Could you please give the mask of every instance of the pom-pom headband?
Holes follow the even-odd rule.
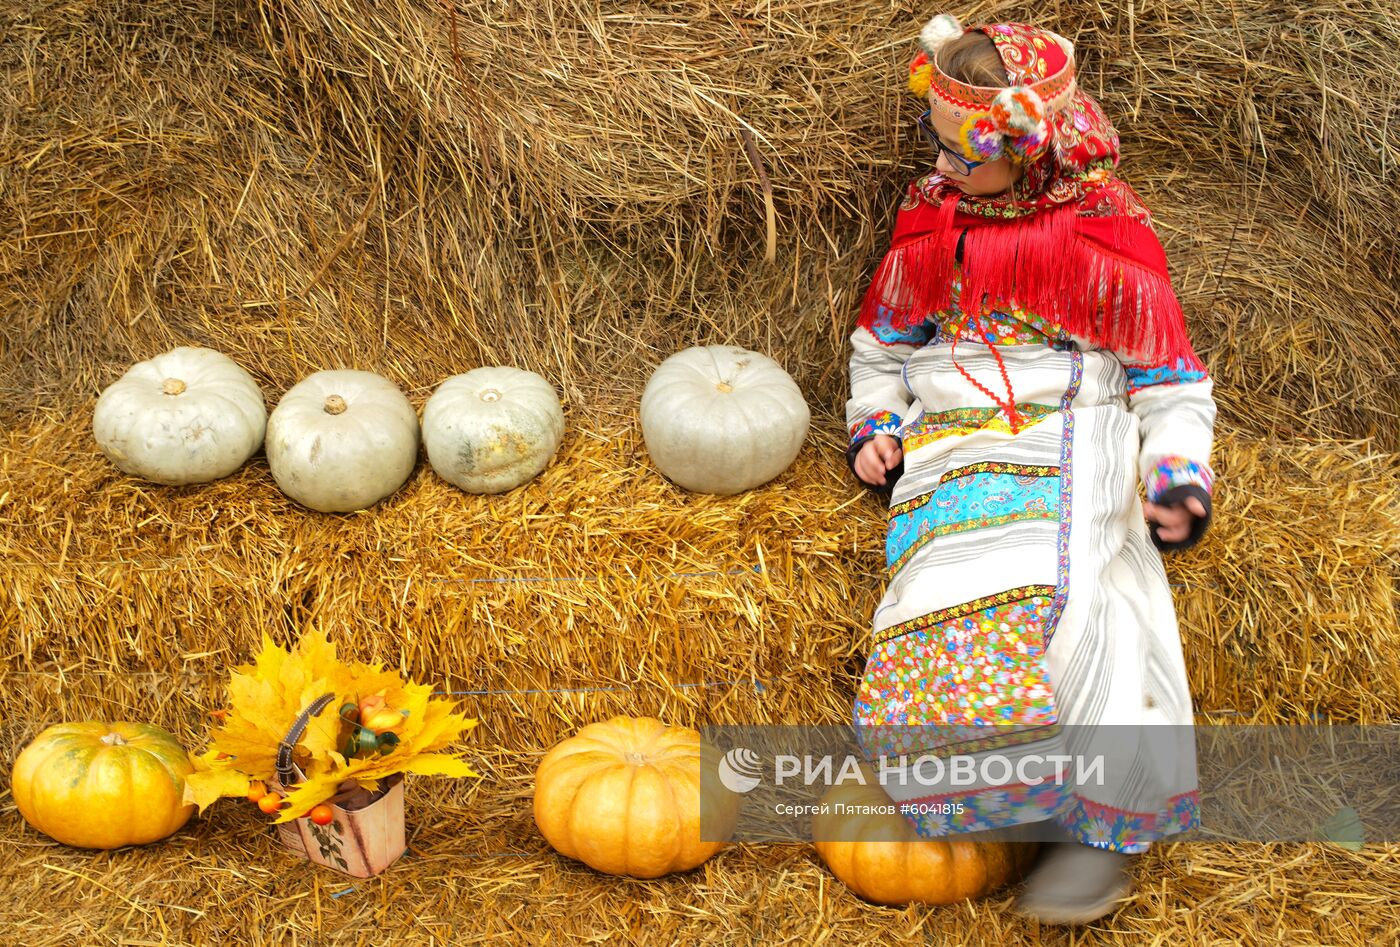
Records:
[[[966,159],[985,162],[1007,155],[1023,162],[1042,154],[1050,141],[1050,116],[1067,108],[1077,92],[1074,74],[1073,44],[1053,32],[1019,24],[1002,24],[975,28],[993,39],[1012,85],[991,87],[975,86],[952,79],[937,66],[937,53],[943,46],[967,32],[952,15],[941,14],[932,18],[920,32],[920,51],[909,66],[909,89],[921,98],[930,97],[933,110],[959,125],[959,143]]]

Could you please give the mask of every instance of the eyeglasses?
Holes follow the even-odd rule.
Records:
[[[976,168],[986,163],[985,161],[970,161],[944,144],[936,132],[929,123],[931,115],[931,110],[927,110],[917,118],[916,123],[936,154],[941,154],[946,156],[953,170],[960,175],[968,175]]]

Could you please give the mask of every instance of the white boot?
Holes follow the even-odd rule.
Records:
[[[1050,924],[1083,924],[1105,916],[1132,893],[1131,864],[1133,856],[1072,842],[1050,844],[1014,904],[1018,912]]]

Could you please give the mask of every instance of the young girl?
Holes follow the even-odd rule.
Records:
[[[1076,85],[1072,43],[1051,32],[1018,23],[964,28],[946,14],[924,26],[908,85],[929,106],[918,126],[937,156],[935,171],[911,184],[896,221],[891,247],[872,280],[851,339],[848,460],[861,481],[891,493],[887,541],[889,587],[875,614],[873,643],[853,711],[864,751],[884,764],[884,786],[925,837],[1053,819],[1064,841],[1050,847],[1018,901],[1021,910],[1049,922],[1077,923],[1099,918],[1130,891],[1128,860],[1153,840],[1197,825],[1191,704],[1173,607],[1159,550],[1185,549],[1204,533],[1211,511],[1212,382],[1192,349],[1149,213],[1133,190],[1115,176],[1119,138],[1097,104]],[[909,762],[921,756],[1003,758],[971,784],[929,788]],[[1077,763],[1051,780],[1031,776],[1020,763],[1067,752]]]

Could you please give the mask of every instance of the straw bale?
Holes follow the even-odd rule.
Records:
[[[1,607],[15,656],[31,668],[72,665],[120,678],[124,671],[179,669],[179,675],[214,676],[249,653],[265,630],[281,639],[312,622],[330,628],[346,646],[453,689],[626,688],[649,682],[682,688],[657,710],[691,723],[702,697],[683,688],[707,681],[732,681],[747,688],[780,679],[821,681],[828,720],[839,721],[847,673],[830,666],[851,657],[859,628],[878,597],[872,562],[851,568],[856,549],[875,554],[881,542],[878,512],[845,483],[836,433],[828,425],[791,471],[769,487],[738,498],[692,497],[651,469],[635,422],[608,429],[571,429],[556,463],[525,488],[495,497],[469,496],[440,481],[425,464],[402,491],[370,512],[330,517],[302,510],[278,492],[261,457],[226,481],[199,487],[155,490],[113,470],[81,429],[58,424],[11,435],[0,493],[31,502],[0,505],[9,593]],[[557,725],[523,719],[508,724],[512,734],[529,743],[557,738]]]
[[[874,497],[854,491],[840,459],[840,427],[827,420],[791,469],[772,484],[734,499],[691,495],[669,483],[650,466],[636,421],[595,428],[577,414],[557,460],[536,481],[508,494],[484,498],[456,491],[422,465],[404,489],[372,510],[337,517],[306,512],[278,492],[261,456],[226,481],[171,489],[142,483],[114,470],[79,426],[46,422],[10,435],[0,478],[0,553],[11,582],[0,608],[12,654],[42,681],[54,667],[109,674],[173,671],[172,682],[213,675],[252,652],[264,631],[283,638],[312,623],[332,629],[347,647],[458,690],[517,690],[714,681],[803,683],[814,704],[785,706],[783,719],[843,721],[866,623],[882,590],[881,511]],[[1361,723],[1390,719],[1399,697],[1393,549],[1400,547],[1400,476],[1393,459],[1341,443],[1275,445],[1226,435],[1219,448],[1220,510],[1210,542],[1171,561],[1197,705],[1294,721],[1322,713]],[[519,741],[549,741],[558,731],[522,719]],[[669,710],[688,723],[701,707],[683,700]]]
[[[1221,481],[1210,541],[1169,562],[1195,704],[1202,711],[1229,711],[1262,722],[1305,722],[1319,717],[1361,723],[1394,722],[1400,698],[1400,618],[1397,614],[1397,557],[1400,541],[1400,468],[1394,455],[1378,454],[1368,444],[1272,442],[1226,436],[1217,457]]]
[[[603,877],[550,855],[529,820],[532,768],[551,743],[610,713],[653,713],[678,723],[845,722],[883,580],[882,508],[853,483],[840,458],[850,316],[886,238],[902,185],[928,166],[899,77],[925,9],[868,0],[774,4],[284,0],[69,0],[14,7],[0,25],[0,388],[0,773],[47,722],[88,717],[149,719],[198,744],[230,664],[246,661],[264,631],[284,642],[311,623],[329,628],[348,650],[436,683],[483,721],[468,742],[484,780],[410,783],[411,856],[380,879],[354,883],[289,860],[249,808],[225,802],[162,846],[97,855],[57,848],[30,832],[0,794],[0,928],[23,944],[553,941],[849,943],[1389,943],[1400,868],[1393,844],[1352,853],[1320,845],[1174,845],[1152,852],[1139,869],[1140,899],[1113,919],[1076,938],[1011,917],[1004,898],[934,910],[874,908],[850,896],[803,846],[736,846],[690,875],[643,883]],[[1382,0],[1068,3],[1047,8],[988,2],[955,13],[1043,22],[1077,41],[1084,81],[1123,131],[1123,173],[1152,206],[1197,345],[1215,376],[1220,409],[1216,519],[1206,543],[1169,563],[1196,708],[1209,720],[1393,722],[1400,691],[1395,549],[1400,548],[1400,381],[1393,370],[1397,275],[1394,168],[1400,155],[1399,15]],[[271,402],[310,371],[343,366],[381,371],[421,405],[442,378],[487,363],[539,370],[561,390],[570,426],[556,463],[527,487],[496,498],[464,496],[422,466],[400,493],[366,513],[328,517],[299,509],[276,490],[261,454],[230,479],[190,489],[147,485],[115,472],[89,439],[94,398],[131,363],[181,343],[215,346],[251,370]],[[794,375],[813,408],[813,434],[794,467],[773,483],[737,498],[702,498],[672,487],[649,466],[634,412],[651,367],[686,344],[740,343],[773,355]],[[776,225],[771,264],[765,218],[770,200]]]
[[[902,184],[927,165],[897,82],[915,12],[881,6],[798,4],[743,14],[703,3],[601,8],[491,4],[356,4],[293,0],[231,6],[212,19],[201,3],[146,4],[130,16],[98,2],[38,9],[10,44],[5,153],[14,155],[0,199],[6,350],[28,354],[0,365],[9,412],[97,390],[120,368],[178,341],[217,345],[281,390],[315,368],[352,363],[419,386],[478,363],[507,362],[535,369],[582,397],[591,375],[640,391],[647,369],[675,348],[701,341],[737,342],[777,354],[815,401],[836,406],[843,397],[842,353],[851,310],[887,231]],[[1123,126],[1126,174],[1153,205],[1199,344],[1225,383],[1266,403],[1229,420],[1275,435],[1280,411],[1307,436],[1376,437],[1393,450],[1400,389],[1387,361],[1386,313],[1397,305],[1391,174],[1397,150],[1396,95],[1370,78],[1390,60],[1383,5],[1298,9],[1260,1],[1235,14],[1209,3],[1151,4],[1119,13],[1069,5],[1050,16],[1083,49],[1084,81]],[[778,227],[776,262],[764,264],[763,194],[743,150],[736,114],[750,126],[773,188]],[[996,3],[970,7],[965,16],[1031,13]]]
[[[939,908],[885,908],[863,903],[829,875],[808,845],[734,846],[692,872],[648,882],[606,877],[550,854],[523,819],[526,799],[483,793],[477,799],[442,802],[412,828],[409,854],[377,880],[357,881],[313,869],[279,851],[251,807],[225,807],[159,848],[126,850],[95,858],[26,837],[12,846],[0,869],[7,896],[0,904],[0,922],[19,942],[36,947],[77,943],[366,943],[443,944],[575,942],[594,938],[635,945],[690,943],[957,944],[1296,944],[1302,945],[1388,943],[1393,932],[1394,854],[1374,849],[1353,853],[1321,845],[1176,844],[1148,853],[1139,869],[1140,895],[1133,905],[1076,935],[1036,925],[1009,913],[1007,896]]]

